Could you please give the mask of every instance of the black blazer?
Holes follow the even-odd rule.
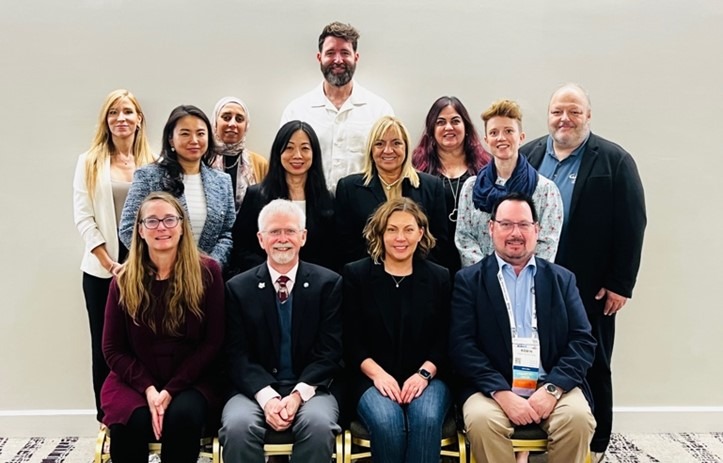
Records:
[[[463,383],[458,403],[463,404],[472,393],[480,392],[489,398],[492,391],[511,390],[512,372],[512,350],[509,318],[497,276],[499,268],[495,255],[491,254],[478,263],[460,270],[456,275],[451,307],[450,346],[450,358]],[[585,377],[594,357],[596,342],[591,333],[591,328],[576,286],[575,277],[569,270],[536,257],[535,296],[542,364],[548,374],[545,381],[556,385],[567,391],[579,386],[591,404],[591,395]]]
[[[381,264],[374,264],[370,257],[346,265],[344,269],[344,335],[345,357],[354,409],[360,397],[374,383],[359,369],[363,360],[371,358],[402,384],[406,379],[417,371],[427,359],[438,367],[437,376],[444,379],[448,371],[447,344],[451,287],[449,271],[445,268],[421,258],[415,258],[413,266],[413,299],[410,305],[414,311],[401,313],[401,331],[391,332],[392,318],[389,293],[377,290],[382,279],[391,280]],[[400,346],[396,351],[393,346]]]
[[[267,265],[264,263],[229,280],[226,285],[226,299],[227,321],[226,333],[229,374],[233,388],[252,399],[257,392],[267,386],[277,387],[276,373],[278,369],[280,333],[278,312],[276,306],[276,294]],[[296,279],[292,291],[293,298],[292,319],[292,362],[293,370],[299,381],[314,386],[328,387],[341,367],[342,355],[342,315],[341,311],[342,281],[340,275],[322,267],[301,261],[299,265]]]
[[[567,268],[575,274],[582,299],[588,312],[601,314],[604,306],[604,300],[597,301],[593,298],[602,286],[625,297],[631,297],[640,265],[644,232],[647,221],[643,186],[635,163],[631,155],[618,145],[591,133],[583,152],[580,167],[573,191],[567,227],[563,232],[564,238],[559,244],[555,262]],[[541,165],[546,149],[547,135],[522,146],[521,151],[536,169]]]
[[[229,272],[231,276],[245,271],[266,261],[266,254],[260,246],[257,235],[258,229],[258,217],[262,208],[272,200],[262,193],[261,184],[257,184],[248,188],[232,230],[233,246],[231,254],[231,268]],[[334,227],[333,210],[333,204],[329,204],[327,209],[319,212],[320,205],[308,200],[306,204],[306,219],[307,239],[305,244],[300,250],[300,260],[323,266],[327,268],[333,268],[333,256],[331,252],[332,248],[329,244],[333,238]]]
[[[339,180],[336,191],[335,206],[335,219],[338,236],[337,240],[339,252],[340,266],[367,256],[366,244],[362,233],[367,220],[374,212],[378,206],[387,200],[378,176],[374,176],[369,185],[364,185],[363,174],[353,174]],[[454,255],[457,251],[448,240],[448,215],[443,184],[439,178],[425,173],[418,173],[420,180],[419,188],[413,188],[408,179],[403,179],[402,196],[410,198],[419,204],[427,216],[430,224],[430,231],[437,240],[437,244],[430,254],[432,260],[448,268],[452,265]]]

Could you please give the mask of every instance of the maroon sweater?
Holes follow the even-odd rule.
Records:
[[[115,277],[111,283],[105,311],[105,322],[103,336],[103,353],[111,371],[101,389],[101,406],[104,412],[104,424],[109,425],[127,422],[134,410],[147,405],[145,390],[153,384],[158,390],[166,389],[173,399],[178,392],[194,387],[205,396],[210,410],[220,407],[221,395],[218,367],[219,355],[223,340],[225,321],[224,296],[224,285],[219,264],[214,260],[203,257],[202,266],[210,272],[204,272],[205,293],[200,304],[204,317],[200,320],[188,313],[180,337],[152,332],[147,326],[135,324],[119,303],[120,294]],[[168,280],[153,282],[151,292],[153,297],[159,297],[168,284]],[[160,326],[161,317],[157,317],[156,326]]]

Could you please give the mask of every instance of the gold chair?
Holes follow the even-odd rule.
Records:
[[[273,456],[291,456],[293,448],[294,437],[290,429],[282,432],[268,430],[265,437],[264,454],[266,457]],[[343,454],[342,435],[338,434],[335,439],[335,451],[331,458],[337,463],[343,463]],[[218,454],[221,460],[212,463],[223,463],[222,450],[222,446],[219,445]]]
[[[94,459],[94,463],[107,463],[110,459],[109,447],[110,445],[110,434],[107,427],[102,426],[97,437]],[[213,437],[206,437],[201,439],[201,449],[200,456],[206,457],[211,459],[212,463],[220,463],[220,447],[218,443],[218,439]],[[160,454],[161,448],[161,443],[149,443],[149,454]]]
[[[359,421],[355,420],[351,422],[349,429],[344,431],[344,463],[350,463],[357,460],[365,458],[371,458],[371,443],[369,434],[366,428]],[[440,455],[442,457],[450,457],[461,463],[467,463],[467,451],[464,435],[458,430],[453,413],[450,413],[444,421],[441,444],[442,448]]]

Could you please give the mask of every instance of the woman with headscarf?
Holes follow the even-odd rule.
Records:
[[[214,167],[224,171],[230,175],[234,193],[235,211],[239,211],[248,187],[261,182],[267,174],[269,163],[262,155],[249,151],[246,147],[246,135],[249,125],[249,110],[243,101],[233,96],[228,96],[219,100],[215,105],[212,120],[214,136],[216,140]]]

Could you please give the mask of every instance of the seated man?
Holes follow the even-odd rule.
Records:
[[[219,438],[223,448],[223,458],[226,463],[264,463],[263,446],[267,430],[282,431],[290,429],[294,438],[292,461],[297,462],[326,462],[331,460],[335,435],[341,431],[337,423],[339,411],[337,401],[328,389],[335,374],[339,371],[342,354],[341,334],[342,322],[340,309],[342,294],[342,280],[338,274],[318,266],[299,261],[298,254],[306,239],[304,211],[289,200],[273,200],[261,210],[258,219],[258,239],[267,256],[268,261],[231,279],[227,284],[227,346],[230,380],[236,392],[224,407]]]
[[[572,273],[561,267],[534,256],[539,227],[534,205],[530,198],[519,193],[510,193],[493,206],[488,227],[495,251],[480,262],[457,272],[451,305],[450,358],[462,379],[461,400],[465,425],[476,462],[515,463],[515,457],[510,439],[515,425],[539,423],[549,436],[549,462],[573,463],[584,461],[595,426],[589,403],[589,389],[585,380],[586,372],[593,360],[595,343]]]

